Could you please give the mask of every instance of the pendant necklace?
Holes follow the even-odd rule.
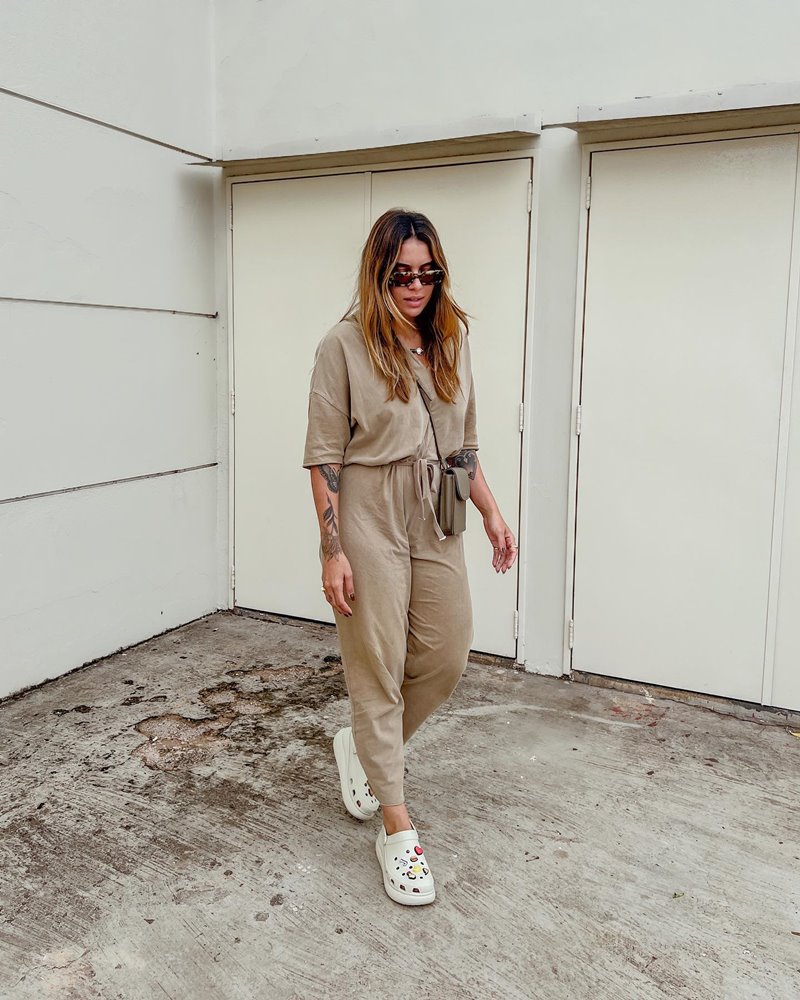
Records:
[[[410,352],[419,356],[424,353],[424,347],[418,347],[414,348],[407,348]]]

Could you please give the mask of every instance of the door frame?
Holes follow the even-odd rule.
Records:
[[[224,196],[226,235],[226,268],[227,380],[228,502],[228,541],[227,545],[228,575],[227,605],[229,609],[235,608],[235,386],[234,378],[235,330],[233,287],[233,187],[237,184],[348,174],[371,174],[380,172],[484,163],[519,159],[531,161],[532,195],[528,221],[523,358],[522,404],[524,413],[528,413],[532,392],[532,355],[531,344],[534,309],[535,267],[535,238],[538,227],[538,185],[536,181],[537,143],[535,139],[513,150],[444,156],[394,159],[384,161],[373,159],[333,166],[269,170],[250,173],[232,173],[224,176]],[[528,527],[528,480],[532,461],[529,428],[525,419],[520,434],[520,484],[518,516],[519,529],[517,571],[517,633],[515,663],[525,666],[527,602],[529,592]],[[370,184],[365,182],[364,219],[365,235],[369,228]]]
[[[570,633],[580,626],[572,623],[575,583],[579,448],[580,442],[576,427],[577,407],[580,402],[590,215],[590,183],[592,154],[599,151],[674,145],[682,145],[778,135],[800,135],[799,124],[730,129],[700,133],[685,133],[654,138],[638,138],[588,142],[583,145],[581,155],[581,197],[583,202],[580,214],[573,355],[569,465],[563,652],[564,673],[571,675],[573,670],[573,650],[570,640]],[[777,628],[778,598],[786,490],[789,428],[794,362],[800,315],[800,267],[798,261],[800,242],[800,156],[798,156],[798,172],[795,193],[791,267],[784,346],[784,366],[781,390],[777,457],[777,474],[770,559],[767,616],[762,678],[761,704],[771,705]]]

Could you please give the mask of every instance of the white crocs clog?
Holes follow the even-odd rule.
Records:
[[[382,869],[385,889],[390,898],[399,903],[406,905],[421,905],[433,902],[435,898],[435,889],[433,876],[420,844],[416,828],[387,835],[382,823],[381,829],[376,840],[376,853]]]
[[[369,782],[358,757],[352,734],[352,729],[348,726],[338,731],[333,740],[334,754],[339,771],[341,791],[345,807],[351,815],[360,820],[371,818],[381,805],[369,786]]]

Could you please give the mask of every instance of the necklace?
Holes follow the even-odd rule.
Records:
[[[424,354],[424,347],[417,347],[415,348],[407,348],[410,352],[419,356],[420,355]]]

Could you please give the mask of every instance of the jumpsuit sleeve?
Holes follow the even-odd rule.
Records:
[[[325,336],[317,348],[311,379],[308,403],[308,419],[303,462],[303,468],[324,464],[343,464],[345,450],[351,438],[350,399],[349,376],[343,346],[338,339]]]
[[[477,419],[474,383],[472,373],[471,356],[468,342],[468,338],[465,338],[465,349],[467,353],[467,368],[469,383],[469,391],[467,407],[465,415],[464,441],[463,448],[477,451],[479,446],[478,442],[477,427]]]

